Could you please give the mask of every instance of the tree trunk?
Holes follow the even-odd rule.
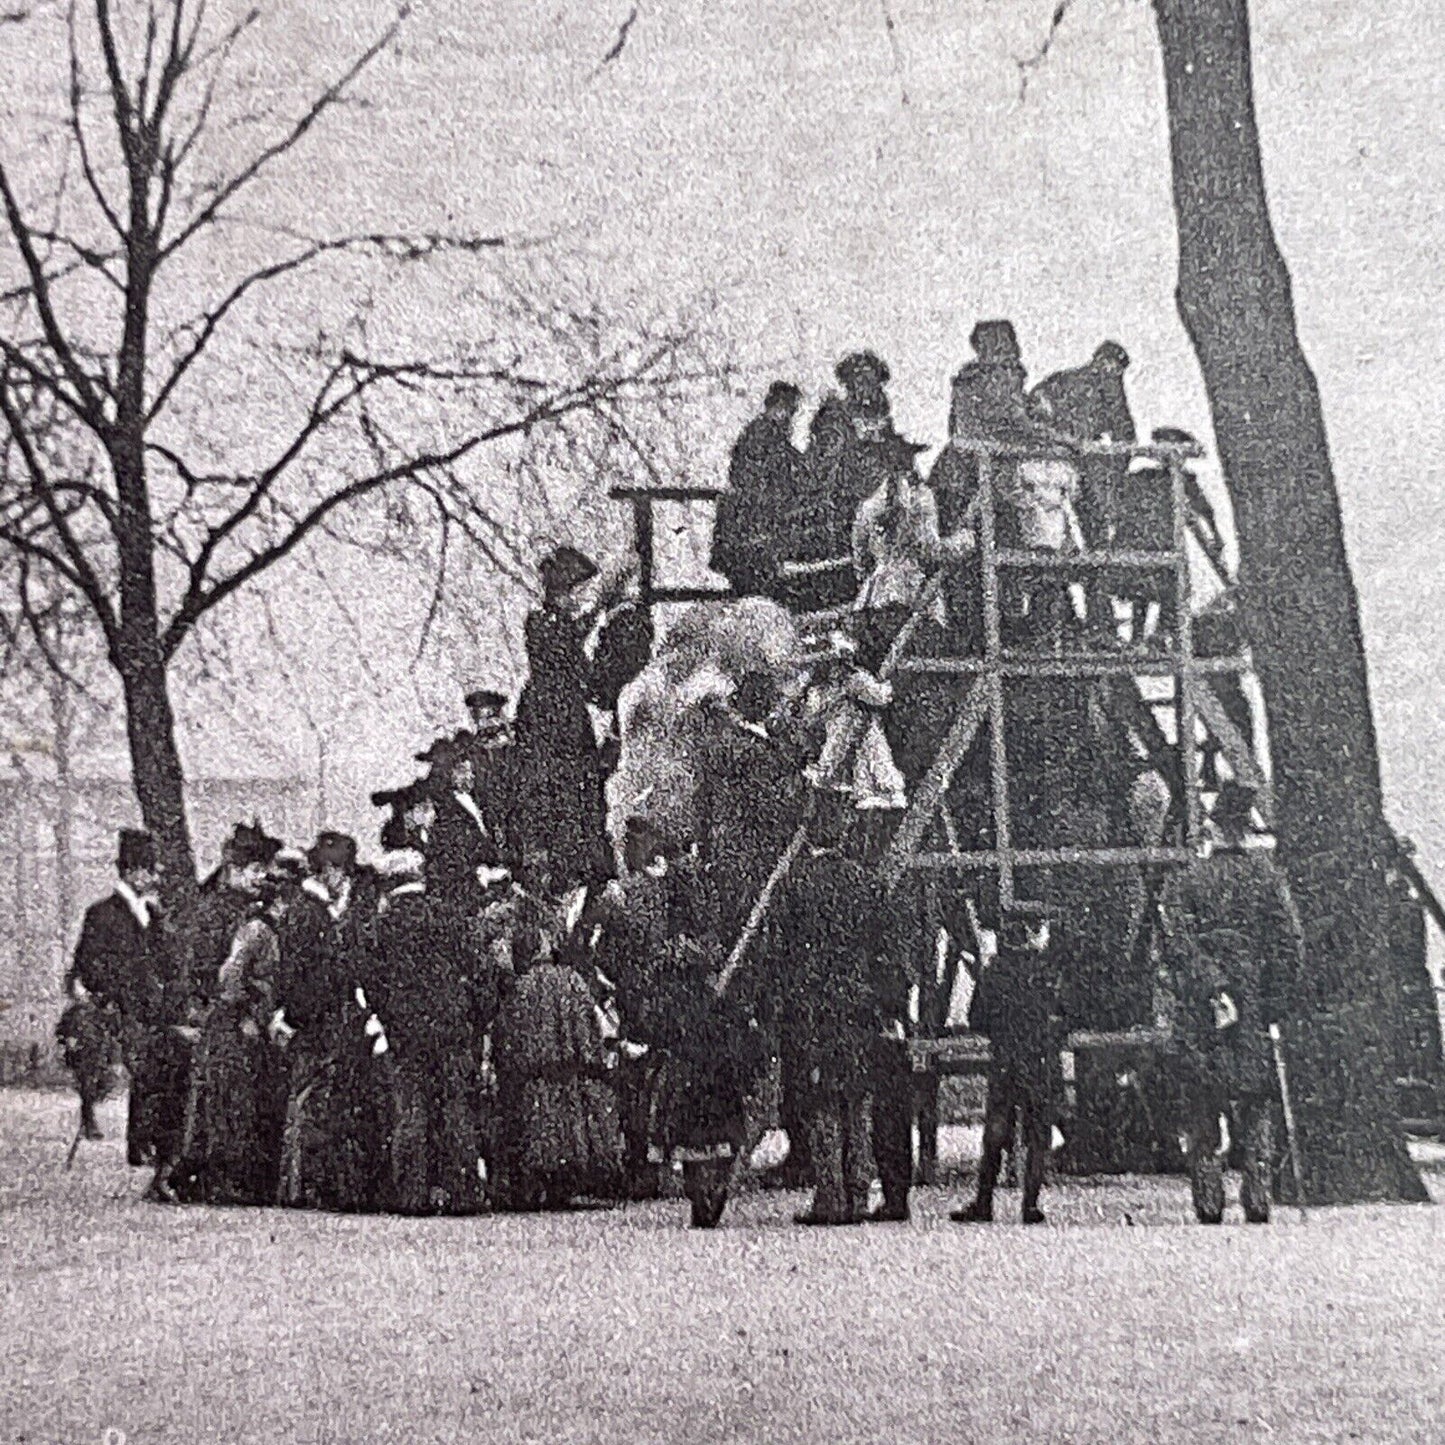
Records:
[[[1305,926],[1307,964],[1289,1048],[1307,1197],[1318,1203],[1428,1197],[1405,1149],[1394,1098],[1394,1027],[1399,1017],[1398,989],[1388,965],[1387,835],[1356,590],[1345,553],[1340,513],[1317,384],[1299,343],[1289,277],[1270,222],[1253,100],[1247,0],[1153,0],[1164,63],[1180,256],[1178,308],[1202,367],[1223,471],[1233,500],[1241,556],[1239,599],[1268,711],[1279,846]]]
[[[160,663],[158,643],[153,658],[127,656],[119,663],[126,709],[126,720],[134,789],[145,826],[155,837],[162,876],[162,894],[179,922],[187,919],[195,897],[196,881],[194,858],[184,798],[184,777],[176,739],[175,723],[164,666]]]

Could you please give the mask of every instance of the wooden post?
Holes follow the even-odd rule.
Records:
[[[981,683],[975,682],[969,688],[937,756],[920,784],[891,842],[882,866],[884,884],[891,893],[904,874],[923,840],[933,816],[938,811],[948,818],[945,797],[958,768],[971,749],[988,704]]]
[[[1008,908],[1013,900],[1013,867],[1005,737],[1005,708],[995,516],[994,455],[985,450],[979,454],[980,540],[981,585],[984,615],[985,671],[989,707],[991,792],[996,850],[999,862],[999,906]]]
[[[632,499],[633,504],[635,540],[639,569],[639,598],[642,606],[650,607],[654,600],[654,521],[651,497],[635,493]]]
[[[1172,494],[1173,544],[1175,555],[1175,634],[1173,646],[1174,674],[1181,781],[1184,805],[1184,845],[1190,848],[1197,843],[1200,831],[1199,800],[1196,782],[1196,746],[1195,686],[1192,671],[1192,636],[1191,581],[1188,550],[1188,504],[1183,460],[1175,454],[1169,461]]]
[[[936,961],[941,915],[938,885],[935,877],[929,876],[923,879],[923,927],[918,952],[919,1030],[926,1038],[935,1039],[941,1035],[944,1021],[940,1014]],[[940,1075],[936,1055],[930,1054],[927,1066],[916,1093],[918,1141],[917,1183],[931,1186],[937,1178]]]

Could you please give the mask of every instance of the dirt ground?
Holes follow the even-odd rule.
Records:
[[[949,1224],[954,1191],[919,1190],[912,1224],[809,1232],[788,1223],[802,1196],[750,1193],[734,1203],[716,1234],[686,1231],[683,1205],[667,1202],[605,1213],[426,1221],[142,1205],[143,1174],[123,1166],[119,1105],[105,1106],[106,1142],[84,1146],[72,1174],[61,1169],[74,1115],[65,1094],[0,1091],[0,1440],[20,1445],[169,1445],[387,1442],[872,1442],[1445,1441],[1445,1211],[1424,1206],[1278,1213],[1272,1228],[1193,1226],[1182,1180],[1069,1181],[1048,1195],[1049,1225],[1028,1231],[1013,1221],[1018,1196],[1006,1193],[1002,1221],[990,1229]]]

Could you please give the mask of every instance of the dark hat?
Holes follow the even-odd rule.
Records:
[[[835,367],[835,376],[846,389],[855,382],[871,378],[880,386],[886,384],[891,378],[890,370],[884,361],[869,349],[847,354]]]
[[[1196,438],[1185,430],[1174,427],[1162,427],[1153,429],[1152,440],[1157,443],[1162,444],[1197,447],[1198,443]]]
[[[598,575],[599,569],[596,563],[580,551],[569,546],[560,546],[544,557],[539,567],[540,576],[545,590],[550,593],[569,589],[589,580]]]
[[[232,833],[223,846],[223,861],[237,867],[245,867],[255,863],[269,865],[282,848],[281,840],[270,836],[256,820],[249,824],[237,824]]]
[[[1096,349],[1092,358],[1096,361],[1111,363],[1122,369],[1127,368],[1130,364],[1130,358],[1124,347],[1118,342],[1111,340],[1105,340]]]
[[[439,736],[424,750],[415,756],[417,761],[430,764],[434,769],[451,766],[465,759],[474,740],[474,734],[466,729],[455,734]]]
[[[465,695],[464,704],[469,711],[501,711],[506,707],[508,699],[503,692],[485,689],[474,689]]]
[[[355,864],[358,848],[356,840],[348,834],[329,830],[320,832],[306,855],[307,863],[313,871],[328,866],[338,866],[348,870]]]
[[[1000,319],[979,321],[970,333],[970,344],[980,360],[997,363],[1019,363],[1022,359],[1020,346],[1015,328],[1011,321]]]
[[[790,382],[779,380],[770,385],[764,397],[764,408],[770,408],[783,405],[795,406],[800,402],[802,394],[800,388]]]
[[[117,869],[122,873],[143,869],[155,870],[158,861],[155,840],[148,831],[133,829],[121,829],[118,836]]]
[[[297,849],[282,847],[268,863],[268,876],[277,883],[297,885],[304,880],[307,870],[307,857]]]

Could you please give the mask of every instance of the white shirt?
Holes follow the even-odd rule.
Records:
[[[474,821],[481,832],[487,834],[488,830],[481,816],[475,801],[470,794],[459,791],[454,791],[453,796],[459,805]]]
[[[152,899],[137,894],[133,888],[122,878],[117,880],[114,891],[127,905],[142,929],[150,927]]]

